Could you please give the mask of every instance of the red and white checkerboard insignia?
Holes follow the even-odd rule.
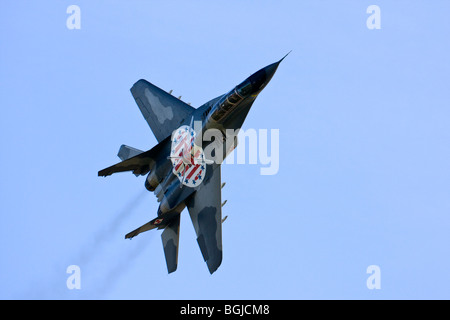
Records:
[[[194,130],[191,127],[184,125],[174,131],[172,135],[172,141],[170,157],[173,167],[172,171],[179,179],[182,184],[191,187],[196,187],[203,181],[206,171],[206,164],[203,149],[195,144],[194,143],[196,135]]]
[[[163,220],[164,219],[157,219],[154,221],[154,225],[156,225],[160,224]]]

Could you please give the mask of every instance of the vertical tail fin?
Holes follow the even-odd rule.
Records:
[[[118,154],[117,156],[123,161],[124,161],[135,156],[140,154],[144,152],[144,151],[138,149],[125,145],[121,145],[120,150],[119,148]]]

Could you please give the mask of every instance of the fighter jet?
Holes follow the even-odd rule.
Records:
[[[221,164],[225,158],[237,145],[237,136],[227,132],[237,132],[241,127],[258,94],[267,86],[285,55],[282,59],[263,68],[253,74],[228,92],[207,102],[196,109],[169,93],[142,79],[136,82],[130,90],[141,112],[159,143],[148,151],[143,151],[124,145],[119,148],[118,157],[123,161],[98,172],[98,176],[108,176],[114,173],[130,171],[137,176],[146,175],[145,186],[148,191],[154,192],[160,204],[157,213],[157,217],[126,235],[125,239],[130,239],[145,231],[153,229],[164,229],[161,235],[168,273],[174,272],[178,265],[180,214],[187,206],[197,237],[197,241],[204,259],[211,274],[217,270],[222,261],[222,224],[226,217],[222,220],[222,207],[221,190],[224,185],[221,181]]]

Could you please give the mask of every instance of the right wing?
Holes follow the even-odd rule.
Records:
[[[137,81],[130,90],[140,110],[155,136],[158,142],[162,141],[181,125],[181,124],[195,109],[187,104],[168,93],[145,80],[142,79]]]

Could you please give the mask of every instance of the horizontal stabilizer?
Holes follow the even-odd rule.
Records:
[[[137,175],[141,174],[142,175],[148,173],[151,169],[155,163],[157,158],[162,156],[160,154],[168,153],[170,148],[170,135],[168,138],[161,142],[150,150],[143,152],[121,162],[109,167],[102,170],[98,172],[98,176],[103,176],[105,177],[118,172],[133,171],[133,173]],[[162,151],[166,148],[168,149],[164,152]],[[131,153],[131,148],[127,150]],[[119,151],[119,155],[122,149],[122,147]]]
[[[126,233],[125,239],[130,239],[134,237],[143,232],[151,230],[156,228],[160,228],[164,227],[170,222],[169,219],[167,219],[158,217],[138,228],[127,234]]]

